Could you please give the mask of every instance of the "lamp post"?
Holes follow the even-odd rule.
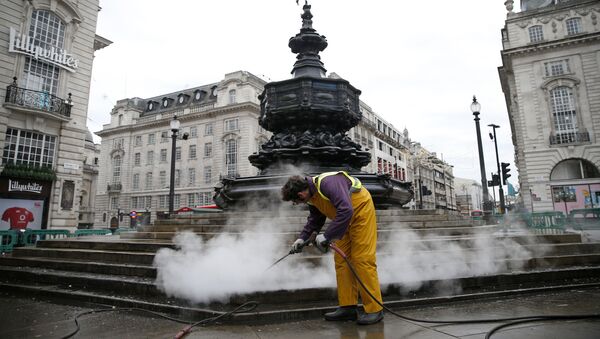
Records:
[[[487,180],[485,170],[485,166],[482,145],[479,120],[480,120],[479,116],[481,107],[480,103],[478,103],[476,98],[477,97],[473,96],[473,101],[470,108],[473,113],[476,127],[476,131],[478,146],[480,168],[482,188],[483,192],[483,202],[484,218],[489,222],[491,215],[491,211],[488,191],[487,184]]]
[[[175,175],[174,177],[175,172],[176,152],[176,144],[179,128],[180,130],[180,122],[175,115],[170,122],[170,128],[172,132],[171,138],[172,138],[171,166],[170,173],[169,203],[169,218],[172,218],[174,213],[174,197]]]
[[[505,212],[505,202],[501,174],[499,158],[498,151],[496,133],[496,128],[498,128],[501,126],[493,124],[489,124],[488,126],[493,128],[493,137],[490,135],[493,139],[494,140],[496,156],[499,181],[498,183],[499,189],[500,210],[500,214],[504,214]]]

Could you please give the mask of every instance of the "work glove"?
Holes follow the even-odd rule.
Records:
[[[290,254],[298,253],[302,252],[305,242],[301,237],[294,242],[290,251]]]
[[[315,239],[315,245],[322,253],[326,253],[328,251],[329,247],[329,242],[325,237],[323,234],[318,234]]]

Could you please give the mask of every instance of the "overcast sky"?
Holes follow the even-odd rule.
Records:
[[[311,0],[314,27],[318,33],[327,37],[329,45],[320,55],[328,72],[335,72],[362,91],[361,99],[377,113],[401,131],[406,127],[413,141],[417,141],[452,165],[456,176],[480,180],[476,135],[470,104],[474,93],[482,105],[481,114],[482,136],[488,181],[496,166],[494,146],[488,135],[491,129],[486,125],[494,123],[502,127],[497,130],[500,161],[512,163],[512,183],[516,182],[514,154],[506,108],[497,70],[501,63],[501,31],[506,15],[504,0],[469,0],[457,1],[437,0],[405,1]],[[118,99],[136,97],[146,98],[219,81],[228,73],[239,70],[246,70],[269,81],[278,81],[290,78],[295,56],[287,46],[289,38],[299,33],[303,0],[298,7],[294,0],[223,0],[215,1],[169,0],[100,0],[97,34],[111,40],[113,44],[95,53],[87,126],[94,132],[110,121],[109,113]]]

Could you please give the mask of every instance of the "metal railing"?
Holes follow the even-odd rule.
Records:
[[[65,100],[49,93],[42,91],[38,91],[17,87],[15,77],[15,82],[7,87],[6,91],[5,102],[11,104],[31,109],[43,111],[66,117],[70,117],[72,104],[71,103],[71,93],[69,93],[69,98]]]
[[[550,145],[565,144],[576,144],[590,141],[589,133],[587,132],[579,132],[557,133],[553,134],[555,135],[550,135]]]
[[[115,183],[111,184],[107,184],[107,191],[110,192],[120,192],[122,189],[122,184],[120,183]]]

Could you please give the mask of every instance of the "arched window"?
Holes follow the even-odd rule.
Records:
[[[114,184],[120,184],[121,166],[122,160],[120,155],[116,155],[113,159],[113,180],[112,180]]]
[[[34,46],[39,46],[46,50],[57,49],[64,49],[65,25],[53,12],[42,10],[34,10],[32,14],[31,22],[29,30],[29,36]],[[27,56],[25,59],[24,74],[24,86],[28,89],[47,92],[53,95],[57,94],[59,75],[59,70],[58,66],[44,62],[42,60]]]
[[[572,88],[565,86],[561,86],[550,90],[550,100],[553,117],[554,128],[556,139],[556,143],[560,144],[565,143],[569,143],[577,141],[578,126],[575,106],[573,98],[573,92]]]
[[[566,180],[577,179],[596,178],[600,178],[600,172],[596,166],[590,162],[584,159],[567,159],[557,164],[553,169],[550,175],[550,180]]]
[[[236,177],[237,171],[237,148],[238,148],[236,139],[228,139],[225,143],[225,155],[226,177]]]

